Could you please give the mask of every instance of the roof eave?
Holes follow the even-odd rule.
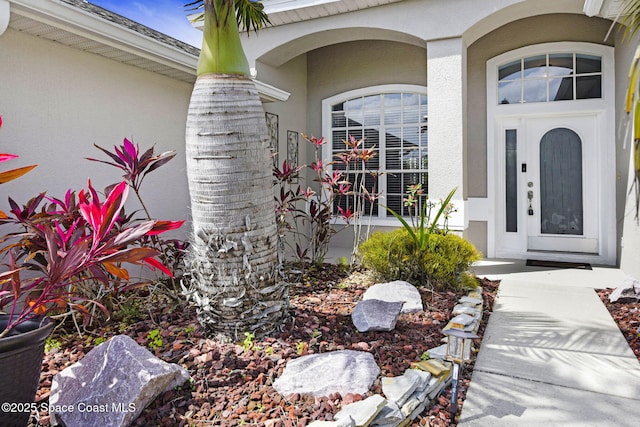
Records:
[[[197,66],[197,56],[164,43],[117,24],[101,18],[96,15],[69,4],[63,2],[47,0],[11,0],[10,12],[66,31],[123,51],[193,75],[194,79]]]
[[[599,15],[603,4],[605,0],[585,0],[585,3],[583,9],[584,13],[588,16],[591,17]]]

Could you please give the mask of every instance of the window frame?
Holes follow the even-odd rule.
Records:
[[[406,84],[391,84],[387,85],[378,85],[361,88],[340,93],[322,100],[322,126],[323,134],[327,142],[322,148],[322,156],[324,164],[328,164],[333,160],[332,155],[333,137],[332,116],[333,106],[342,102],[348,101],[354,98],[386,94],[399,93],[407,93],[416,94],[420,96],[428,96],[427,90],[426,86]],[[371,224],[385,226],[386,225],[397,226],[399,222],[383,208],[379,208],[377,215],[371,216]],[[385,155],[387,148],[377,147],[379,159],[379,170],[386,172]],[[387,193],[387,183],[385,178],[379,181],[379,190],[385,197]],[[334,220],[337,223],[346,223],[340,218]],[[397,125],[385,125],[381,123],[380,127],[396,126]],[[420,171],[428,173],[428,166],[427,169]],[[427,116],[428,114],[428,99],[427,101]],[[406,126],[404,124],[397,126]]]
[[[506,61],[497,65],[497,74],[498,102],[503,105],[515,104],[536,103],[568,102],[602,98],[602,93],[604,73],[603,68],[603,56],[592,52],[588,53],[575,50],[544,52],[519,57],[513,60]],[[580,96],[578,88],[580,81],[594,77],[599,78],[600,96]],[[551,87],[558,81],[558,89],[568,78],[571,83],[571,98],[551,99]],[[510,86],[518,88],[519,99],[511,103],[506,101],[508,97],[500,95],[501,87],[506,88]],[[571,69],[565,68],[566,72],[553,72],[554,68],[564,69],[560,67],[556,67],[550,63],[561,57],[570,57]],[[581,64],[590,57],[598,60],[599,70],[593,71],[583,71],[579,70]],[[540,83],[543,83],[544,93],[544,99],[526,99],[534,91],[528,92],[527,88],[540,90]],[[513,72],[501,78],[499,73],[510,68],[514,68]],[[536,66],[526,64],[538,62],[543,58],[543,63]]]

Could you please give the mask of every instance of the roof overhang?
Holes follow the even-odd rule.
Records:
[[[59,43],[76,49],[95,54],[184,82],[195,83],[199,49],[104,9],[81,0],[0,0],[0,36],[8,27],[15,30]],[[265,102],[286,100],[290,94],[272,86],[254,80],[261,98]]]
[[[131,28],[123,27],[122,22],[127,22],[135,26],[134,22],[123,18],[121,22],[115,22],[107,18],[115,15],[105,10],[81,1],[21,0],[10,0],[10,28],[39,37],[60,43],[73,48],[103,56],[121,62],[187,82],[194,82],[198,55],[197,49],[145,27],[139,27],[148,30],[148,34],[144,34]],[[100,16],[96,11],[103,11],[105,16]],[[159,40],[162,35],[166,40]],[[169,45],[169,41],[176,42]]]
[[[624,0],[585,0],[583,8],[584,14],[590,17],[597,16],[610,19],[613,19],[618,17],[624,7]]]
[[[267,14],[271,22],[271,26],[275,26],[345,13],[402,1],[404,0],[261,0],[264,6],[264,10]],[[195,28],[202,29],[203,25],[202,21],[191,22]]]

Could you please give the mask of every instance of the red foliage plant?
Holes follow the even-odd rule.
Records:
[[[75,192],[67,191],[64,200],[46,197],[43,193],[31,199],[22,208],[10,197],[11,214],[0,217],[0,224],[13,224],[12,232],[0,237],[0,253],[4,256],[6,269],[0,272],[0,311],[4,311],[9,316],[6,328],[0,332],[0,338],[7,335],[18,325],[37,316],[68,309],[81,313],[86,323],[91,317],[86,305],[90,303],[98,307],[108,316],[107,310],[102,304],[87,297],[86,287],[98,286],[117,291],[126,291],[144,283],[129,283],[129,275],[123,263],[142,265],[152,269],[158,269],[170,277],[172,272],[155,258],[159,254],[157,250],[144,244],[144,237],[158,234],[180,227],[184,221],[165,221],[149,220],[133,223],[122,220],[121,214],[129,191],[127,182],[123,181],[112,187],[103,202],[89,180],[88,190],[81,190],[76,197]]]

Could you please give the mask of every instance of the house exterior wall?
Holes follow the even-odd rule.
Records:
[[[616,197],[618,204],[617,208],[618,216],[619,258],[620,268],[626,273],[640,279],[640,225],[635,217],[636,196],[633,187],[633,157],[631,153],[632,145],[631,141],[623,139],[626,132],[622,132],[629,125],[627,115],[624,109],[624,104],[621,100],[625,100],[628,72],[636,47],[640,45],[640,36],[636,35],[630,42],[623,42],[622,35],[618,33],[616,38],[617,52],[616,59],[617,81],[621,82],[617,87],[617,117],[619,117],[617,125],[618,132],[616,144],[617,150],[617,192]]]
[[[125,136],[145,149],[155,144],[156,153],[175,149],[178,155],[169,163],[147,177],[142,192],[151,214],[168,219],[185,219],[189,217],[184,152],[184,134],[187,111],[192,85],[169,78],[15,31],[9,28],[0,38],[0,111],[5,123],[0,133],[0,150],[21,156],[6,167],[37,163],[39,167],[17,180],[3,185],[0,206],[6,206],[6,197],[10,196],[21,204],[44,190],[49,196],[62,197],[67,189],[86,188],[89,177],[98,191],[119,180],[121,176],[118,169],[85,160],[85,156],[105,159],[104,154],[93,147],[94,143],[109,149],[121,143]],[[130,203],[132,209],[138,205]]]
[[[307,93],[308,114],[307,121],[310,133],[322,135],[322,100],[347,91],[371,86],[389,84],[413,84],[423,86],[427,84],[426,49],[398,42],[374,40],[362,40],[336,44],[316,49],[307,54],[308,70]]]
[[[303,150],[305,146],[301,133],[308,133],[306,129],[307,109],[307,62],[306,55],[300,55],[284,64],[277,69],[261,64],[257,70],[257,79],[268,81],[276,87],[290,93],[289,99],[285,102],[270,102],[262,104],[266,112],[278,115],[278,151],[276,161],[280,166],[287,157],[287,131],[298,132],[299,147]],[[299,157],[299,162],[304,163],[305,159]]]
[[[401,83],[422,84],[426,80],[430,98],[430,144],[432,140],[432,127],[444,126],[433,122],[437,116],[446,121],[451,111],[434,113],[432,106],[433,85],[436,80],[427,61],[444,57],[451,64],[458,63],[463,68],[438,82],[446,85],[461,78],[455,90],[460,96],[462,105],[451,105],[462,122],[462,130],[454,136],[456,147],[462,145],[460,159],[446,170],[463,170],[444,181],[462,183],[464,214],[465,235],[481,250],[486,251],[488,244],[488,228],[486,219],[493,209],[487,202],[489,175],[495,172],[487,170],[487,98],[486,63],[493,57],[522,47],[553,42],[585,42],[615,47],[617,106],[624,94],[629,58],[631,50],[616,34],[604,40],[612,21],[583,15],[583,0],[556,1],[538,0],[471,2],[460,0],[444,2],[410,0],[312,20],[296,22],[269,29],[246,46],[250,62],[268,65],[276,70],[288,57],[307,54],[307,131],[317,135],[321,130],[321,100],[336,94],[371,85]],[[625,240],[624,247],[618,247],[618,262],[628,266],[637,259],[640,248],[637,225],[628,219],[631,202],[627,195],[630,155],[621,135],[616,135],[615,148],[617,181],[616,185],[617,241]],[[344,247],[350,245],[351,241],[348,231],[336,237],[334,245]],[[451,57],[435,50],[444,43],[463,47],[451,52]],[[624,114],[616,110],[615,127],[623,125]]]

